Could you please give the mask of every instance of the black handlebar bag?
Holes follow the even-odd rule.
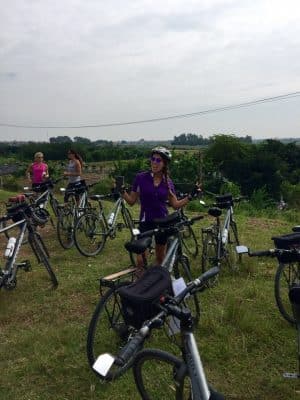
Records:
[[[170,274],[168,270],[160,266],[153,266],[148,269],[140,279],[133,283],[122,287],[118,291],[120,295],[124,319],[127,324],[139,329],[145,321],[155,316],[159,312],[159,308],[157,305],[161,296],[168,294],[172,294],[172,287]]]

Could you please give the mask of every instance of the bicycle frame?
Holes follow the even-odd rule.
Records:
[[[5,276],[8,276],[6,280],[7,280],[9,284],[12,284],[16,277],[18,268],[18,264],[16,264],[16,259],[18,255],[27,227],[27,220],[23,219],[6,227],[0,229],[0,233],[3,233],[12,229],[19,226],[20,227],[20,231],[17,238],[16,237],[16,242],[12,256],[7,259],[5,265],[4,269],[0,270],[2,274],[2,278],[0,282],[0,288],[1,286]]]
[[[99,214],[102,218],[105,226],[106,231],[108,236],[113,236],[115,232],[117,225],[117,220],[120,212],[121,212],[123,219],[123,220],[126,225],[127,221],[125,219],[125,215],[124,210],[126,209],[125,200],[120,196],[115,202],[113,206],[108,215],[108,216],[105,215],[103,206],[101,200],[98,200],[99,208]],[[114,214],[111,224],[108,223],[108,219],[111,214]],[[133,236],[133,231],[132,234]]]
[[[196,394],[191,398],[199,398],[195,395],[200,393],[201,400],[210,400],[210,392],[207,381],[203,366],[200,355],[194,335],[192,331],[183,329],[182,333],[183,351],[183,356],[187,365],[188,370],[191,381],[193,394]]]
[[[228,241],[228,234],[233,215],[233,208],[231,205],[227,210],[225,216],[223,224],[223,226],[221,226],[220,217],[217,217],[218,233],[218,253],[217,251],[218,256],[218,260],[219,260],[223,257],[224,253],[224,245],[225,247]]]

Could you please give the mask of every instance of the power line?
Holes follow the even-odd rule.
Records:
[[[122,126],[147,123],[151,123],[156,122],[174,119],[187,118],[191,117],[204,115],[217,112],[221,112],[246,107],[248,107],[269,102],[281,101],[300,96],[300,91],[285,94],[251,101],[238,104],[209,109],[192,113],[183,114],[179,114],[170,116],[160,117],[142,120],[124,122],[104,123],[89,125],[84,125],[72,126],[68,125],[62,126],[50,126],[24,125],[4,123],[0,123],[0,127],[28,128],[33,129],[39,128],[40,129],[71,129],[94,128],[98,128],[118,126]]]

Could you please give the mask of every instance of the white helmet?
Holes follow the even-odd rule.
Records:
[[[155,152],[156,153],[160,155],[165,159],[168,161],[171,161],[172,155],[170,151],[164,147],[156,147],[151,150],[151,154],[152,156]]]

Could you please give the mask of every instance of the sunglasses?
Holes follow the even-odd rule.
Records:
[[[162,162],[162,159],[157,157],[153,157],[153,156],[150,158],[151,162],[160,163]]]

